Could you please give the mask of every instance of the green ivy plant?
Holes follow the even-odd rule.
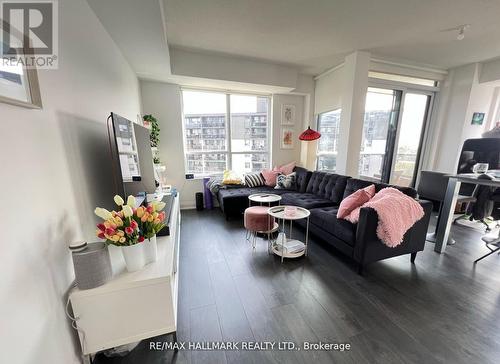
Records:
[[[143,120],[150,124],[151,125],[150,138],[150,143],[151,147],[158,147],[160,140],[160,130],[157,119],[150,114],[146,115],[144,115]]]

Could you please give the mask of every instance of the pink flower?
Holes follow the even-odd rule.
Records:
[[[125,230],[126,234],[130,235],[133,234],[134,230],[132,227],[126,227]]]
[[[154,211],[153,206],[149,205],[146,209],[147,212],[149,213],[153,213]]]
[[[139,236],[138,241],[139,242],[143,242],[145,240],[144,236]]]
[[[108,228],[105,230],[105,234],[111,236],[115,234],[115,230],[112,228]]]
[[[101,239],[105,239],[105,236],[103,232],[100,232],[97,236]]]
[[[130,223],[130,227],[132,227],[132,229],[136,229],[138,226],[137,222],[134,220],[133,219]]]
[[[99,223],[98,225],[97,223],[97,228],[100,230],[104,232],[106,229],[105,225],[101,223]]]
[[[165,212],[163,211],[158,215],[158,219],[161,221],[163,221],[165,218]]]

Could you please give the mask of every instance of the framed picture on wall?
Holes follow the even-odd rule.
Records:
[[[282,128],[281,131],[281,149],[293,149],[294,145],[294,130],[290,128]]]
[[[475,112],[474,111],[471,123],[471,125],[482,125],[484,121],[485,113]]]
[[[296,112],[295,105],[291,104],[283,104],[281,108],[281,125],[294,125],[295,123]]]
[[[37,71],[35,67],[26,67],[19,63],[12,62],[12,64],[4,61],[0,66],[0,102],[31,108],[41,108],[42,106]],[[5,45],[0,42],[0,54],[4,54]]]

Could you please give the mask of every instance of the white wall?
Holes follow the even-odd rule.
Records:
[[[315,98],[315,114],[321,113],[341,108],[342,109],[339,132],[339,137],[337,161],[337,172],[353,176],[357,176],[363,126],[365,101],[368,84],[368,74],[370,63],[370,54],[366,52],[361,52],[357,51],[347,56],[343,65],[317,78],[314,96]]]
[[[346,77],[344,67],[342,66],[328,73],[316,80],[314,98],[315,96],[314,107],[314,113],[318,114],[334,110],[342,107],[342,94],[346,84]]]
[[[0,267],[0,321],[1,363],[27,363],[67,364],[79,362],[79,348],[64,312],[67,290],[74,278],[70,254],[66,243],[79,239],[94,240],[94,206],[112,202],[105,120],[111,110],[134,120],[140,111],[140,103],[137,79],[117,48],[84,0],[59,0],[59,71],[39,71],[43,110],[33,110],[0,103],[0,134],[2,149],[0,156],[2,202],[0,209],[2,263]]]
[[[140,81],[142,97],[143,107],[144,114],[153,114],[158,120],[160,127],[160,137],[159,152],[162,163],[166,165],[167,183],[177,188],[181,195],[181,208],[193,208],[195,205],[195,193],[203,190],[202,180],[185,180],[185,173],[182,120],[181,97],[180,85],[149,81]]]
[[[298,141],[298,136],[304,129],[304,96],[294,95],[283,95],[273,95],[272,108],[272,114],[273,126],[271,138],[272,138],[272,166],[279,166],[294,161],[299,165],[301,162],[301,144],[306,142]],[[283,104],[288,104],[295,105],[296,115],[295,126],[281,125],[281,109]],[[281,149],[281,128],[290,128],[294,130],[294,145],[293,149]]]
[[[479,82],[482,83],[487,82],[496,81],[500,80],[500,59],[496,59],[491,61],[482,63],[482,66],[480,71]]]
[[[456,171],[460,151],[465,140],[471,138],[479,138],[491,121],[494,115],[492,106],[496,101],[494,99],[496,84],[492,83],[479,83],[479,77],[481,69],[480,64],[470,64],[455,68],[450,71],[441,88],[441,101],[438,106],[437,115],[430,143],[435,146],[433,159],[423,168],[452,173]],[[483,125],[471,125],[472,116],[474,112],[482,112],[486,114]]]
[[[230,81],[273,86],[288,88],[291,90],[297,87],[298,75],[298,71],[296,68],[284,65],[263,62],[244,58],[218,54],[212,54],[205,52],[199,52],[171,47],[170,52],[171,66],[172,74],[181,76],[198,77],[208,79]]]

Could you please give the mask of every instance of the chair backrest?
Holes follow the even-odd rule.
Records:
[[[465,140],[461,152],[458,166],[457,167],[457,173],[472,173],[473,166],[477,163],[489,163],[489,169],[500,169],[500,138],[475,138]],[[461,195],[471,196],[476,186],[472,184],[462,183],[460,190]]]
[[[444,199],[447,187],[448,179],[445,173],[430,171],[420,171],[420,178],[417,190],[418,193],[421,198],[442,202]]]

